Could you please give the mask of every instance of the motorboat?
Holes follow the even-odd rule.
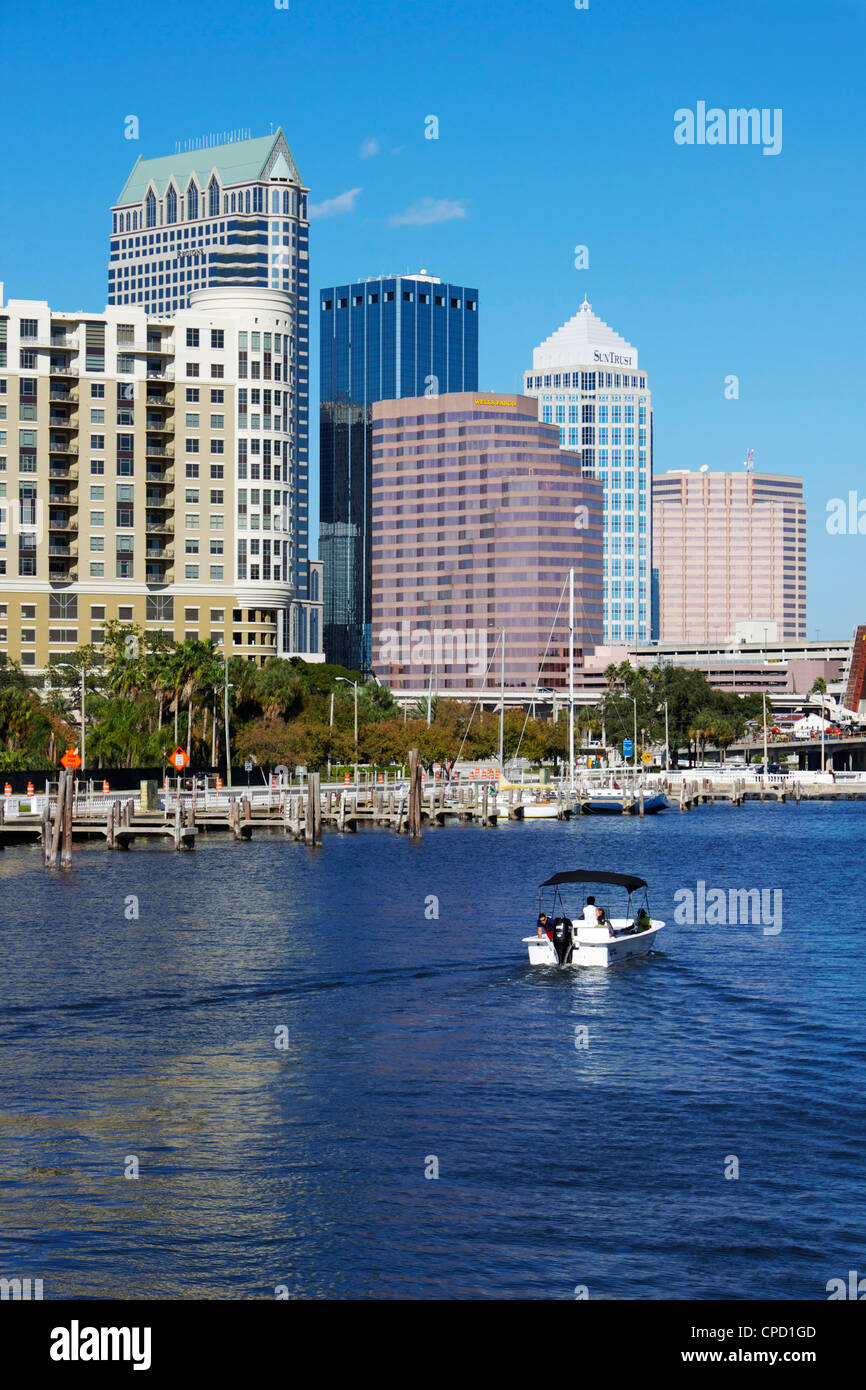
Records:
[[[663,792],[657,792],[641,787],[622,786],[612,777],[607,784],[588,788],[585,796],[581,796],[575,805],[575,813],[590,814],[639,814],[641,807],[641,797],[643,801],[643,810],[645,814],[655,813],[671,807]]]
[[[666,924],[650,916],[646,881],[638,876],[593,870],[572,870],[555,874],[541,885],[539,891],[539,921],[536,934],[522,938],[528,947],[530,964],[562,968],[582,966],[608,967],[628,957],[648,954],[653,951],[658,933]],[[598,901],[595,895],[586,891],[592,884],[624,890],[627,898],[623,915],[614,915],[607,900]],[[566,913],[563,895],[564,887],[577,901],[574,919]],[[553,889],[550,912],[542,913],[545,889]],[[582,885],[579,893],[575,885]]]

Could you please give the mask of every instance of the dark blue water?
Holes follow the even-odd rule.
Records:
[[[826,1281],[865,1266],[862,1184],[866,1061],[866,807],[763,805],[631,818],[431,830],[417,847],[385,831],[328,837],[318,852],[276,837],[245,845],[204,839],[195,852],[77,850],[70,874],[46,873],[33,849],[0,854],[3,967],[0,980],[0,1176],[3,1194],[0,1275],[43,1277],[46,1297],[272,1298],[278,1285],[297,1297],[571,1297],[579,1284],[594,1298],[824,1298]],[[641,873],[650,881],[652,913],[668,920],[657,955],[607,971],[530,969],[520,938],[534,928],[537,884],[555,870],[586,865]],[[760,925],[675,926],[673,894],[701,879],[710,887],[778,888],[783,894],[783,930],[767,935]],[[424,917],[427,895],[439,897],[439,920]],[[123,1177],[130,1156],[138,1158],[139,1179]],[[575,1047],[576,1027],[588,1027],[588,1048]],[[139,898],[139,919],[127,919],[129,895]],[[279,1027],[288,1028],[288,1048],[274,1047]]]

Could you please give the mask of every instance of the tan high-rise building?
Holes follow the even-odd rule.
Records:
[[[270,654],[293,654],[289,634],[296,630],[294,458],[296,449],[294,297],[280,290],[232,288],[193,291],[189,308],[159,319],[138,305],[112,306],[100,313],[59,313],[43,301],[3,300],[0,286],[0,654],[36,670],[80,644],[102,642],[107,620],[163,631],[176,640],[209,637],[227,650],[263,662]],[[312,642],[298,655],[320,661],[320,603],[303,603]]]
[[[765,638],[802,639],[806,637],[806,519],[802,478],[749,472],[740,474],[679,471],[655,475],[653,488],[654,577],[660,621],[658,637],[661,642],[721,642],[734,639],[738,625],[749,624],[754,632],[765,629]]]

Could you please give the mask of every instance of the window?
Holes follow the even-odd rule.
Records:
[[[192,412],[186,412],[186,427],[189,429],[199,429],[200,414]]]
[[[104,409],[91,409],[91,424],[104,424],[105,420],[105,413]]]
[[[38,320],[28,318],[19,320],[20,338],[37,338],[38,334]]]
[[[156,227],[156,197],[151,189],[147,195],[145,202],[145,225],[148,227]]]
[[[224,469],[223,465],[217,464],[211,464],[210,469],[210,475],[211,479],[222,479],[224,476]]]
[[[91,527],[104,527],[104,511],[91,511],[90,516],[90,523]]]
[[[215,556],[222,555],[224,552],[224,547],[222,539],[212,539],[210,542],[210,555]]]
[[[185,567],[185,579],[198,579],[199,575],[199,566],[195,564],[187,564]]]
[[[199,529],[199,513],[189,513],[185,515],[185,529]]]
[[[196,539],[187,539],[185,543],[185,553],[189,555],[197,555],[199,552],[199,541]]]
[[[211,429],[222,430],[224,429],[224,415],[220,414],[211,414],[210,419],[210,425]]]
[[[212,456],[222,455],[224,452],[224,440],[220,439],[212,439],[210,442],[210,452]]]
[[[223,506],[224,493],[223,490],[211,489],[210,492],[210,501],[211,505]]]
[[[184,609],[184,622],[199,622],[199,608],[188,607]]]
[[[186,363],[186,375],[192,378],[196,378],[200,376],[199,365],[196,363]]]
[[[215,513],[210,515],[210,530],[222,530],[224,527],[224,515]]]
[[[102,475],[105,471],[105,465],[104,460],[91,460],[90,469],[91,475]]]
[[[212,329],[210,333],[210,345],[212,349],[224,349],[224,330],[216,330]]]
[[[211,389],[210,396],[211,404],[220,404],[224,403],[225,391],[220,388]]]
[[[105,550],[104,537],[102,536],[90,536],[90,552],[101,552]]]
[[[90,490],[90,501],[100,501],[104,500],[104,486],[100,485],[91,485]]]
[[[105,443],[105,439],[104,435],[91,435],[90,448],[95,451],[104,451]]]
[[[187,504],[198,504],[199,500],[199,488],[187,488],[185,494],[185,500]]]
[[[199,329],[188,327],[186,330],[186,347],[199,347]]]
[[[133,611],[132,607],[120,607],[118,610],[118,618],[120,622],[131,622],[133,618]]]
[[[213,378],[220,379],[224,378],[225,373],[223,364],[219,363],[211,363],[210,374]]]
[[[222,581],[224,574],[224,567],[221,565],[210,565],[210,580]]]
[[[175,223],[177,219],[178,203],[176,189],[170,185],[166,198],[166,222],[170,224]]]
[[[197,219],[199,214],[198,204],[199,200],[198,190],[194,182],[191,181],[187,190],[187,217],[190,219]]]
[[[199,453],[199,446],[200,448],[199,440],[195,438],[187,438],[186,443],[186,452],[189,454],[195,454]]]
[[[186,399],[187,403],[197,403],[199,400],[199,388],[186,388]]]

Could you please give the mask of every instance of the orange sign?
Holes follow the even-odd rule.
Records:
[[[60,761],[64,768],[77,770],[81,767],[82,761],[78,752],[74,749],[68,749],[64,754]]]
[[[182,771],[188,764],[190,760],[184,749],[177,747],[167,760],[175,767],[178,772]]]

